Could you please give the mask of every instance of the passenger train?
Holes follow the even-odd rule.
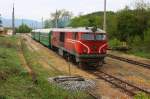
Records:
[[[92,66],[97,68],[98,67],[103,65],[105,56],[106,56],[108,46],[107,41],[107,33],[104,31],[100,29],[86,28],[53,28],[49,29],[39,29],[33,30],[31,34],[33,39],[54,50],[58,52],[58,54],[66,58],[68,58],[75,61],[75,62],[79,64],[79,66]]]

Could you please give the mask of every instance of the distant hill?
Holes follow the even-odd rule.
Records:
[[[104,12],[102,11],[97,11],[99,12],[95,12],[84,15],[82,16],[103,16],[104,14]],[[107,15],[114,15],[116,13],[112,11],[107,11],[107,13],[106,11]]]
[[[42,27],[42,23],[38,21],[27,19],[15,19],[15,27],[19,27],[22,23],[22,21],[25,25],[26,24],[32,28],[41,28]],[[2,18],[2,25],[5,27],[11,27],[12,25],[12,19],[10,19]]]
[[[104,12],[102,11],[98,12],[95,12],[84,15],[78,16],[73,18],[70,23],[69,26],[74,27],[91,27],[95,26],[101,28],[103,28],[103,22]],[[106,14],[107,12],[107,27],[110,25],[114,24],[114,22],[116,19],[116,13],[111,11],[107,11]],[[110,27],[112,27],[111,25]]]

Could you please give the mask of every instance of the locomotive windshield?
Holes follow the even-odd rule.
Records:
[[[105,40],[106,39],[106,35],[104,34],[97,34],[89,33],[85,33],[87,34],[82,34],[81,37],[82,40]]]
[[[81,37],[82,40],[94,40],[94,35],[92,34],[82,34]]]
[[[105,40],[106,39],[106,35],[102,34],[96,34],[96,40]]]

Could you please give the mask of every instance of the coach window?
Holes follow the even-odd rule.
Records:
[[[61,42],[64,42],[65,38],[65,32],[60,32],[60,38],[59,38]]]
[[[72,39],[73,38],[75,41],[77,38],[77,32],[74,32],[73,35]]]

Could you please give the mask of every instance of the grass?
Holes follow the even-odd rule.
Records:
[[[140,51],[129,51],[128,54],[133,54],[133,55],[145,58],[150,59],[150,52]]]
[[[18,56],[18,48],[20,47],[17,42],[19,42],[19,39],[16,37],[0,37],[0,99],[89,99],[90,97],[84,93],[82,92],[70,92],[59,87],[59,86],[52,84],[51,84],[47,81],[48,77],[60,75],[59,74],[57,71],[56,73],[53,71],[44,69],[38,62],[38,55],[34,52],[32,52],[28,49],[26,44],[22,40],[22,45],[21,47],[26,60],[29,67],[31,68],[34,73],[36,81],[36,84],[34,81],[32,76],[28,74],[27,70],[23,68]]]
[[[16,98],[16,96],[21,98],[23,95],[22,88],[23,90],[22,86],[23,88],[25,83],[26,85],[26,80],[25,82],[24,78],[26,79],[30,79],[27,76],[23,77],[21,75],[22,71],[25,71],[23,67],[22,67],[19,59],[18,56],[17,47],[19,46],[17,45],[18,39],[15,37],[0,37],[0,97],[3,97],[4,99],[11,98]],[[21,87],[18,87],[19,86]]]
[[[149,96],[144,93],[141,92],[137,94],[134,98],[135,99],[150,99],[150,96]]]

